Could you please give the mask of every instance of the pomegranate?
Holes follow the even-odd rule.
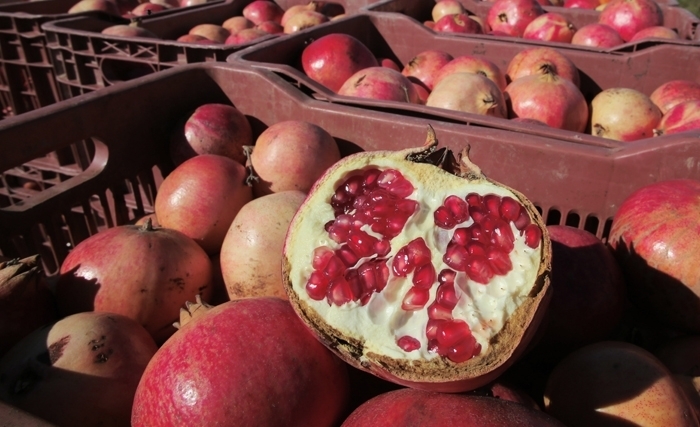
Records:
[[[131,422],[133,427],[152,427],[181,425],[330,427],[338,424],[348,399],[348,379],[346,365],[320,344],[297,317],[287,301],[271,297],[243,299],[224,303],[209,310],[184,326],[159,349],[146,368],[136,391]]]
[[[190,29],[189,34],[195,35],[199,35],[204,37],[215,42],[223,44],[228,36],[230,35],[230,31],[221,26],[213,24],[200,24]]]
[[[437,151],[434,132],[429,128],[427,147],[394,152],[380,151],[356,153],[340,160],[319,179],[290,224],[283,257],[285,287],[297,314],[315,331],[319,339],[351,365],[398,384],[438,391],[454,392],[474,389],[491,381],[515,361],[533,335],[548,301],[550,248],[547,231],[532,204],[519,193],[485,178],[464,153],[459,164],[448,150]],[[441,158],[444,169],[430,162]]]
[[[695,411],[696,416],[700,418],[700,368],[698,364],[698,359],[700,359],[700,336],[694,335],[672,339],[668,341],[654,351],[654,353],[659,359],[671,372],[676,380],[684,391]]]
[[[630,300],[661,324],[695,333],[700,332],[700,263],[697,258],[700,253],[700,242],[696,238],[700,221],[700,182],[693,180],[670,180],[659,182],[642,187],[626,198],[615,214],[608,241],[616,253],[626,279]]]
[[[582,93],[574,83],[551,72],[546,72],[543,74],[526,76],[516,79],[508,85],[505,91],[507,97],[509,118],[521,117],[539,120],[552,127],[581,133],[585,130],[588,117],[588,105]]]
[[[226,29],[232,34],[234,34],[244,29],[256,27],[254,23],[243,16],[233,16],[223,22],[221,26]]]
[[[154,228],[148,222],[143,226],[124,225],[108,229],[92,236],[75,246],[63,262],[55,291],[60,313],[66,315],[86,311],[110,312],[124,315],[140,322],[159,344],[163,342],[175,331],[171,324],[177,319],[180,307],[199,293],[208,301],[211,291],[211,264],[205,252],[191,239],[177,231],[164,228]]]
[[[591,134],[604,138],[627,142],[652,137],[654,129],[658,127],[662,116],[661,112],[646,95],[634,89],[617,87],[606,89],[594,97],[590,105],[590,111]]]
[[[291,34],[329,21],[328,17],[318,12],[310,10],[306,10],[293,14],[283,25],[283,32],[286,34]]]
[[[492,5],[488,11],[487,18],[487,24],[493,32],[503,33],[511,36],[522,37],[525,29],[535,18],[545,13],[541,5],[535,0],[496,0]]]
[[[368,401],[355,410],[343,423],[341,427],[363,427],[398,426],[426,427],[433,426],[478,427],[564,427],[562,423],[542,412],[517,403],[492,397],[455,395],[410,389],[402,389],[382,394]]]
[[[570,427],[597,426],[621,426],[642,425],[651,427],[684,426],[699,426],[698,421],[688,401],[668,370],[655,356],[640,347],[625,342],[605,341],[584,347],[570,354],[554,369],[549,378],[544,396],[546,411]]]
[[[284,27],[286,24],[294,15],[310,11],[312,12],[319,13],[320,6],[318,2],[314,1],[305,4],[291,5],[288,9],[284,11],[283,15],[279,23]]]
[[[696,130],[700,130],[700,99],[681,103],[676,105],[665,114],[663,116],[658,126],[654,131],[655,136],[685,132]]]
[[[594,235],[584,230],[569,226],[551,225],[548,228],[552,244],[552,263],[551,284],[553,291],[553,297],[546,315],[544,333],[535,351],[543,358],[565,354],[582,346],[609,338],[622,318],[626,302],[625,284],[619,267],[610,249]]]
[[[140,26],[135,24],[120,24],[118,25],[114,25],[107,27],[101,31],[101,34],[110,36],[129,37],[160,38],[151,31]]]
[[[452,73],[461,72],[466,72],[480,74],[492,80],[501,91],[507,86],[505,76],[497,65],[491,61],[483,57],[467,55],[463,55],[455,58],[447,64],[441,67],[434,79],[434,85],[436,85],[446,76]]]
[[[270,35],[261,29],[257,28],[247,28],[249,29],[244,29],[232,34],[225,40],[224,44],[229,45],[238,45],[248,43],[252,41],[257,40],[261,38]]]
[[[577,45],[594,47],[609,48],[623,44],[624,40],[620,36],[618,32],[613,28],[607,25],[597,23],[593,23],[584,26],[577,30],[573,36],[570,44]]]
[[[433,90],[436,75],[439,70],[454,58],[449,53],[439,50],[427,50],[419,53],[415,56],[406,64],[402,70],[402,74],[406,76],[415,78],[421,82],[429,90]]]
[[[477,21],[470,19],[466,13],[454,14],[446,15],[436,21],[433,30],[440,32],[446,32],[470,34],[483,34],[483,30]]]
[[[320,126],[304,121],[291,120],[276,123],[269,127],[257,138],[255,146],[250,157],[250,163],[257,177],[253,184],[255,197],[259,197],[270,193],[294,190],[308,192],[316,180],[332,165],[340,159],[340,153],[334,138]]]
[[[147,2],[140,4],[131,11],[132,16],[147,16],[153,13],[162,11],[167,10],[166,5],[158,4]]]
[[[381,100],[414,103],[418,103],[418,98],[417,93],[408,78],[397,71],[385,67],[378,66],[362,69],[354,74],[336,91],[340,95]]]
[[[523,38],[527,39],[553,42],[570,43],[573,36],[576,30],[575,26],[565,17],[559,13],[550,12],[539,16],[528,24],[523,33]]]
[[[179,165],[186,160],[197,155],[206,154],[214,154],[229,157],[245,166],[246,158],[243,147],[253,144],[253,139],[251,126],[244,114],[232,105],[213,103],[198,106],[182,123],[178,124],[171,135],[170,142],[170,154],[175,165]]]
[[[650,98],[653,103],[661,110],[662,114],[665,114],[676,105],[683,102],[700,99],[700,83],[689,80],[671,80],[659,86],[651,93]]]
[[[433,7],[431,11],[431,14],[433,22],[437,22],[443,17],[447,15],[463,14],[467,13],[467,12],[463,5],[457,0],[438,0]]]
[[[139,323],[125,316],[109,313],[86,312],[70,315],[27,336],[0,360],[0,400],[33,414],[59,426],[129,426],[133,398],[140,378],[147,364],[157,349],[152,337]]]
[[[120,16],[121,14],[115,3],[109,0],[81,0],[68,9],[67,13],[71,14],[78,13],[93,11],[100,11],[116,16]]]
[[[281,262],[283,245],[289,224],[293,216],[304,201],[306,194],[300,191],[284,191],[263,196],[255,199],[243,206],[232,223],[223,242],[220,257],[222,274],[230,299],[260,296],[275,296],[286,299],[287,295],[282,284]]]
[[[284,32],[284,28],[276,22],[272,21],[265,21],[256,25],[255,28],[259,29],[269,34],[281,34]]]
[[[278,4],[273,1],[265,0],[255,0],[244,7],[241,14],[256,25],[266,21],[273,21],[281,24],[281,19],[285,12]]]
[[[579,72],[574,63],[563,54],[556,50],[548,47],[535,47],[524,49],[514,56],[509,63],[506,73],[506,78],[508,82],[512,82],[518,78],[534,74],[555,74],[562,78],[569,80],[578,87],[580,86],[580,79]]]
[[[201,154],[182,163],[165,178],[156,196],[155,205],[155,212],[161,225],[181,232],[193,239],[210,255],[218,253],[226,233],[235,216],[244,204],[252,199],[252,188],[245,184],[246,167],[226,157],[210,154]]]
[[[217,44],[217,43],[202,36],[190,34],[186,34],[177,38],[176,41],[186,43],[190,43],[208,45]]]
[[[662,26],[654,26],[645,28],[635,33],[630,40],[630,42],[638,41],[651,38],[654,39],[674,39],[676,40],[680,39],[679,34],[674,30],[670,28]]]
[[[588,9],[593,10],[600,5],[600,0],[565,0],[562,7],[571,8],[575,8]]]
[[[0,262],[0,357],[7,353],[13,346],[36,329],[57,320],[57,313],[53,295],[49,288],[45,275],[40,263],[39,254],[22,259],[12,259]]]
[[[401,72],[401,68],[397,63],[397,62],[390,58],[378,58],[377,61],[378,59],[379,66],[389,68],[396,71]]]
[[[468,395],[477,396],[482,396],[491,397],[508,401],[515,402],[536,410],[542,410],[539,406],[527,393],[505,381],[499,379],[475,390],[468,392]]]
[[[440,108],[503,118],[507,117],[506,103],[503,94],[494,82],[481,74],[462,72],[456,72],[447,75],[439,80],[427,99],[425,105]]]
[[[354,37],[346,34],[334,33],[318,38],[305,47],[302,53],[301,60],[303,70],[308,77],[335,92],[356,72],[365,68],[379,66],[378,61],[372,53],[364,44]]]
[[[616,30],[624,41],[630,41],[635,34],[644,28],[663,25],[663,15],[661,9],[655,1],[651,0],[613,0],[608,3],[602,11],[599,16],[598,22],[610,26]]]

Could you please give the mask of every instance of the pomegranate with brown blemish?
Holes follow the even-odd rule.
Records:
[[[462,391],[482,386],[497,376],[519,356],[535,330],[548,301],[550,244],[547,232],[535,207],[521,193],[487,179],[463,152],[459,164],[449,151],[435,152],[436,142],[431,128],[427,148],[390,152],[363,152],[342,159],[320,178],[290,224],[283,260],[287,291],[295,309],[322,341],[352,365],[399,384],[439,391]],[[428,161],[442,155],[441,168]]]

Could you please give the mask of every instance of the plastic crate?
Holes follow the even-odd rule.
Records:
[[[422,51],[432,49],[444,50],[454,56],[465,55],[482,56],[492,61],[504,72],[512,58],[519,52],[533,46],[494,39],[455,37],[436,33],[404,15],[383,13],[364,13],[317,28],[311,28],[286,38],[266,42],[237,53],[228,58],[230,62],[244,61],[254,66],[272,71],[282,76],[293,85],[301,88],[316,98],[339,104],[359,106],[379,111],[388,111],[404,115],[425,117],[456,123],[473,123],[577,143],[614,148],[620,148],[628,144],[638,144],[643,141],[626,143],[605,139],[587,134],[522,123],[504,119],[406,103],[374,100],[339,95],[306,76],[298,66],[298,59],[306,45],[312,40],[333,33],[349,34],[359,39],[378,57],[389,57],[404,65]],[[636,89],[648,95],[661,84],[671,79],[688,79],[700,82],[700,50],[695,47],[679,45],[657,45],[640,51],[620,53],[601,53],[582,50],[559,50],[580,69],[582,94],[590,101],[601,90],[614,87],[627,87]],[[645,143],[662,145],[671,140],[696,141],[700,132],[663,136],[646,139]],[[700,155],[700,144],[692,148]]]
[[[364,150],[395,149],[420,146],[424,143],[428,124],[433,125],[441,145],[459,151],[470,145],[472,158],[488,176],[520,190],[538,206],[549,224],[566,224],[586,229],[604,238],[608,234],[611,219],[622,200],[640,186],[663,179],[699,176],[698,153],[692,154],[688,142],[675,139],[663,145],[644,143],[615,148],[597,147],[514,133],[478,125],[463,125],[360,109],[317,101],[287,83],[276,74],[238,64],[208,63],[187,65],[117,85],[0,122],[0,171],[7,171],[79,142],[86,141],[94,147],[85,170],[69,179],[26,197],[22,202],[0,207],[0,256],[11,257],[42,253],[47,273],[54,274],[72,246],[104,228],[127,223],[151,211],[160,179],[172,169],[167,147],[170,133],[178,119],[197,106],[209,102],[232,103],[249,117],[256,137],[269,125],[285,120],[305,120],[321,126],[335,137],[343,154]]]
[[[114,37],[100,34],[101,30],[111,25],[129,23],[124,19],[99,17],[84,17],[55,21],[42,25],[46,33],[61,98],[65,99],[119,82],[184,64],[212,61],[225,62],[230,54],[249,46],[279,36],[271,35],[242,45],[201,45],[177,42],[176,38],[187,33],[193,26],[204,23],[220,24],[230,17],[242,14],[243,8],[254,0],[235,0],[223,4],[208,6],[167,16],[143,19],[142,26],[156,34],[160,39]],[[333,0],[332,3],[340,4],[347,14],[355,13],[374,0]],[[306,4],[309,0],[276,0],[284,10],[294,5]]]
[[[46,46],[46,38],[41,28],[41,24],[56,19],[80,16],[108,17],[109,15],[102,12],[84,12],[77,14],[66,13],[79,0],[52,0],[15,2],[4,1],[0,2],[0,107],[1,105],[0,118],[4,116],[24,113],[60,100],[53,73],[53,69]],[[168,15],[176,10],[160,12],[157,15]]]
[[[454,37],[471,37],[479,39],[508,41],[543,46],[554,46],[563,48],[604,52],[625,51],[633,51],[660,43],[666,43],[688,45],[700,45],[700,35],[697,30],[700,19],[686,9],[677,6],[670,2],[666,4],[658,2],[663,14],[664,20],[663,25],[676,31],[681,36],[679,40],[650,39],[647,41],[631,42],[610,48],[601,48],[573,45],[569,43],[551,42],[546,42],[503,36],[446,33]],[[368,11],[381,13],[386,12],[404,14],[422,25],[423,21],[432,20],[431,12],[435,2],[418,0],[382,0],[364,8]],[[580,28],[585,25],[597,22],[600,12],[592,10],[551,6],[544,6],[545,11],[558,13],[569,19],[576,28]],[[489,10],[493,3],[493,1],[459,0],[468,12],[481,18],[485,22]]]

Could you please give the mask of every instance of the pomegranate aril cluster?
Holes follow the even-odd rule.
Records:
[[[317,248],[314,258],[313,272],[306,285],[306,290],[310,297],[316,300],[327,299],[328,303],[339,306],[351,301],[358,301],[363,305],[367,303],[373,293],[382,291],[389,280],[389,271],[384,257],[391,251],[390,240],[400,234],[409,218],[418,209],[418,202],[407,198],[414,192],[414,187],[399,171],[392,169],[381,170],[373,168],[362,171],[356,171],[338,186],[330,202],[333,209],[335,219],[326,224],[325,229],[332,240],[341,246],[334,251],[327,247]]]
[[[477,283],[488,284],[494,275],[505,275],[513,269],[509,254],[514,248],[515,237],[511,227],[511,222],[524,238],[527,245],[532,248],[536,248],[541,238],[541,232],[536,224],[532,224],[525,208],[516,200],[508,196],[502,197],[494,194],[480,195],[476,193],[469,193],[464,199],[453,195],[447,197],[443,203],[434,213],[434,220],[437,227],[447,230],[455,229],[442,260],[455,271],[466,273],[469,278]],[[458,227],[470,219],[474,220],[468,227]]]

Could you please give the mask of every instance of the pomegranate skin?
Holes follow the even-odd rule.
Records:
[[[663,25],[663,17],[662,12],[657,3],[652,0],[611,0],[606,6],[599,16],[599,23],[608,25],[616,30],[624,41],[630,41],[636,33],[645,28],[650,27]]]
[[[683,102],[677,104],[663,115],[658,127],[654,132],[655,136],[666,134],[672,134],[691,131],[697,131],[700,127],[700,99]]]
[[[131,422],[133,427],[168,427],[176,425],[259,426],[280,426],[329,427],[337,423],[345,408],[349,386],[346,366],[321,345],[298,319],[288,302],[277,298],[252,298],[224,303],[186,325],[160,348],[147,367],[137,388]]]
[[[597,23],[594,23],[581,27],[573,36],[570,44],[577,45],[606,48],[614,47],[623,44],[624,40],[620,36],[618,32],[613,28],[607,25]]]
[[[61,265],[60,275],[56,288],[56,297],[60,313],[64,316],[84,311],[110,312],[124,315],[136,320],[144,326],[159,344],[165,341],[175,330],[172,324],[178,318],[180,307],[200,293],[205,301],[210,298],[212,269],[211,263],[205,252],[194,241],[178,231],[162,228],[155,229],[128,225],[108,229],[90,237],[76,246]]]
[[[671,80],[659,86],[651,93],[650,98],[653,103],[661,110],[662,114],[665,114],[676,105],[683,102],[695,100],[700,100],[700,83],[689,80]]]
[[[537,17],[545,13],[542,7],[536,0],[497,0],[490,8],[487,15],[487,23],[491,30],[496,33],[518,37],[522,37],[526,27]]]
[[[441,68],[454,59],[449,53],[438,50],[428,50],[419,53],[406,64],[402,70],[402,74],[408,77],[412,77],[420,81],[427,89],[432,90],[436,79],[436,74]]]
[[[561,423],[554,418],[542,412],[514,402],[490,397],[455,395],[409,389],[403,389],[382,394],[368,401],[355,410],[343,423],[341,427],[374,427],[397,426],[425,427],[434,426],[472,427],[536,427],[564,427]]]
[[[630,301],[667,326],[695,333],[700,333],[700,242],[697,238],[700,233],[700,181],[682,179],[663,181],[642,187],[626,198],[615,215],[608,241],[615,253],[625,275]]]
[[[376,67],[369,67],[359,71],[351,76],[338,90],[339,95],[389,101],[412,103],[418,103],[418,95],[409,79],[398,71],[385,67],[378,66]]]
[[[505,75],[506,79],[509,83],[517,79],[528,75],[553,74],[571,81],[578,87],[580,86],[580,77],[579,72],[574,63],[563,54],[556,50],[548,47],[535,47],[522,50],[512,58],[507,67]]]

